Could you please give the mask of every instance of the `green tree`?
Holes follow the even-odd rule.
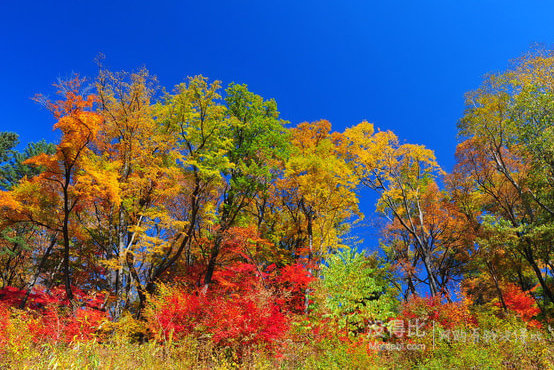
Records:
[[[19,142],[17,134],[12,132],[0,132],[0,162],[4,162],[8,160],[13,152],[13,150],[18,143]]]
[[[217,214],[218,227],[214,235],[204,280],[205,287],[210,284],[216,264],[224,234],[232,226],[246,216],[247,212],[243,212],[252,204],[257,196],[265,196],[268,186],[276,176],[279,160],[287,156],[289,152],[289,142],[284,120],[280,119],[276,103],[273,99],[265,100],[260,96],[249,91],[244,84],[231,84],[226,90],[225,102],[227,107],[228,118],[225,133],[230,142],[230,147],[224,155],[229,159],[230,165],[222,174],[227,181],[222,189],[221,202],[218,207]]]
[[[361,253],[345,248],[327,256],[321,268],[321,279],[319,283],[321,288],[317,293],[322,306],[321,309],[338,322],[341,328],[345,328],[352,333],[361,332],[370,324],[376,321],[383,321],[393,316],[395,311],[397,300],[397,291],[389,285],[390,271],[384,266],[380,265],[378,259],[374,256],[368,257]]]
[[[44,153],[45,154],[50,155],[54,154],[56,149],[54,144],[42,140],[38,142],[28,144],[26,148],[21,152],[12,151],[4,164],[0,168],[0,189],[9,190],[19,182],[22,178],[26,177],[30,178],[38,175],[42,172],[43,168],[29,165],[24,163],[26,160]]]

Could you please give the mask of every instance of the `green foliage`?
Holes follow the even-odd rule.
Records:
[[[249,91],[246,85],[233,83],[225,90],[226,94],[225,100],[229,116],[229,125],[226,126],[225,135],[232,142],[227,155],[232,165],[225,173],[229,178],[229,189],[226,194],[223,212],[231,215],[239,208],[244,207],[244,198],[251,198],[259,191],[265,192],[271,182],[276,176],[279,163],[286,159],[290,152],[290,144],[289,135],[284,126],[286,122],[280,118],[276,103],[273,99],[265,100],[260,96]]]
[[[43,140],[38,142],[28,144],[26,148],[21,152],[12,151],[8,157],[7,155],[7,162],[0,166],[0,188],[7,190],[12,188],[24,177],[30,178],[39,174],[42,172],[43,168],[23,163],[29,159],[44,153],[48,155],[55,154],[56,146]]]
[[[189,78],[188,83],[183,83],[177,86],[175,95],[167,95],[164,104],[159,105],[158,110],[159,121],[176,137],[176,144],[180,155],[178,161],[184,167],[197,173],[200,178],[206,181],[221,179],[221,174],[232,166],[226,153],[231,147],[231,141],[225,136],[225,128],[229,123],[225,116],[225,108],[221,104],[219,91],[220,87],[219,80],[208,85],[207,78],[200,76]]]
[[[0,132],[0,162],[4,162],[8,160],[10,156],[13,152],[13,150],[18,143],[19,142],[17,134],[12,132]]]
[[[231,120],[228,132],[233,144],[229,154],[230,161],[236,164],[231,173],[236,174],[247,175],[253,178],[266,178],[272,175],[270,165],[272,161],[285,159],[290,153],[290,142],[289,135],[284,126],[287,122],[280,119],[275,100],[265,100],[260,96],[249,91],[246,85],[233,83],[225,90],[226,94],[225,100]]]
[[[342,249],[333,254],[329,254],[325,260],[326,264],[321,269],[321,290],[317,293],[322,295],[322,309],[332,318],[338,321],[339,326],[353,332],[365,331],[370,324],[375,321],[385,321],[394,315],[397,302],[396,297],[397,292],[390,287],[387,278],[389,273],[386,268],[378,265],[374,257],[367,257],[363,254],[349,249]]]

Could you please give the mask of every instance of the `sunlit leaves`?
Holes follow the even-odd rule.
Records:
[[[396,302],[395,292],[388,284],[386,278],[387,270],[377,264],[375,260],[367,257],[360,253],[348,249],[344,249],[334,254],[329,254],[326,258],[325,264],[321,269],[321,290],[317,292],[321,297],[322,310],[339,322],[340,326],[354,332],[362,330],[369,324],[377,320],[383,321],[388,319],[394,315]]]
[[[486,233],[481,239],[481,246],[489,252],[483,254],[490,257],[495,248],[507,248],[515,270],[509,280],[518,275],[519,284],[526,284],[523,278],[529,270],[535,275],[549,300],[554,300],[552,289],[545,279],[552,267],[548,265],[552,255],[551,228],[554,215],[553,202],[554,197],[553,178],[552,124],[554,120],[552,78],[554,67],[554,58],[551,52],[537,50],[519,58],[510,70],[486,78],[482,86],[467,96],[465,116],[460,121],[460,132],[466,140],[460,144],[457,151],[458,163],[455,170],[466,183],[464,192],[476,201],[486,214],[482,222]],[[487,260],[489,270],[499,271]],[[527,262],[527,269],[518,263],[519,259]],[[498,272],[493,278],[499,279]]]

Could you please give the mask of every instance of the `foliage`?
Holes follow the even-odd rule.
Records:
[[[554,53],[535,49],[517,60],[509,70],[486,77],[481,87],[467,95],[466,110],[459,123],[460,138],[453,173],[445,174],[430,148],[401,141],[392,131],[380,131],[367,121],[335,133],[329,121],[322,120],[290,126],[281,118],[276,102],[253,93],[243,84],[232,83],[225,87],[202,76],[191,77],[168,93],[145,68],[132,73],[110,71],[100,64],[98,76],[88,87],[79,76],[56,85],[60,99],[53,101],[37,97],[52,113],[61,138],[55,144],[36,142],[17,152],[18,134],[0,132],[0,356],[7,367],[276,368],[351,368],[552,367],[552,332],[554,301],[554,187],[554,91]],[[358,207],[362,187],[377,192],[376,210],[381,223],[379,248],[371,256],[347,247],[357,224],[364,216]],[[499,333],[511,333],[501,341]]]
[[[471,327],[476,324],[476,320],[471,312],[469,300],[465,299],[459,302],[450,302],[444,303],[437,297],[413,297],[402,305],[399,316],[407,320],[417,319],[424,323],[427,328],[435,325],[439,325],[444,328],[450,329],[458,327]]]
[[[107,319],[106,312],[100,309],[103,304],[103,295],[88,295],[78,289],[74,289],[75,299],[73,308],[68,300],[63,287],[56,288],[48,292],[43,289],[35,289],[31,292],[19,290],[11,286],[0,290],[2,321],[2,330],[5,336],[10,326],[22,328],[31,336],[31,340],[36,343],[73,343],[79,341],[89,341],[99,338],[100,333],[99,329]],[[27,310],[19,310],[23,299],[28,300]],[[14,321],[11,316],[16,317]]]
[[[38,175],[42,172],[43,168],[32,166],[28,164],[24,164],[27,160],[43,153],[50,155],[54,154],[56,146],[43,140],[35,143],[29,143],[22,152],[13,152],[7,162],[0,167],[0,188],[6,190],[10,189],[16,185],[22,178],[31,178]]]
[[[254,265],[240,263],[232,266],[218,274],[215,281],[218,285],[217,291],[205,295],[198,291],[188,292],[182,288],[161,287],[159,295],[151,301],[147,314],[150,330],[159,340],[178,339],[193,336],[200,340],[209,338],[214,344],[230,348],[241,353],[254,346],[267,346],[274,349],[284,337],[289,325],[289,320],[283,313],[297,310],[293,296],[299,290],[293,283],[288,287],[286,295],[283,289],[273,290],[265,286],[260,279],[267,279],[269,285],[273,279],[281,284],[291,281],[291,277],[268,279],[276,272],[264,273],[260,277]]]
[[[524,292],[517,286],[513,284],[509,284],[504,290],[504,299],[507,309],[513,311],[524,321],[527,322],[531,325],[540,327],[541,325],[539,322],[533,319],[536,316],[541,312],[532,296],[528,292]],[[496,302],[496,306],[500,306],[500,302]]]
[[[345,328],[349,333],[356,334],[363,333],[375,322],[384,322],[394,316],[396,302],[395,291],[390,287],[386,277],[386,270],[380,266],[372,259],[350,249],[345,249],[333,254],[328,255],[320,271],[321,277],[320,288],[317,293],[321,296],[321,309],[324,314],[337,321],[340,328]]]

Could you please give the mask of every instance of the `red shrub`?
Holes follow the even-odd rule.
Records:
[[[74,289],[75,300],[73,309],[70,305],[63,288],[57,287],[48,292],[43,289],[36,289],[29,293],[12,287],[8,287],[0,290],[0,307],[10,306],[18,309],[27,293],[28,295],[26,307],[30,316],[26,317],[27,331],[32,334],[34,342],[66,342],[92,340],[103,321],[107,320],[107,313],[99,309],[103,301],[103,295],[99,294],[90,295],[78,289]],[[9,316],[4,316],[0,311],[0,320],[8,320]]]
[[[443,303],[440,297],[420,297],[416,296],[411,298],[401,306],[401,313],[399,319],[408,321],[411,320],[419,320],[420,323],[425,323],[426,328],[434,324],[433,323],[437,324],[447,329],[451,329],[458,326],[475,325],[476,321],[470,312],[466,301],[453,302]]]
[[[503,291],[503,296],[507,309],[508,309],[514,312],[524,321],[533,326],[541,328],[541,324],[533,318],[539,314],[540,310],[534,298],[527,292],[522,291],[520,287],[514,284],[508,284]],[[500,308],[501,304],[499,301],[494,304]]]
[[[305,295],[310,283],[315,279],[305,267],[300,262],[292,265],[286,266],[280,270],[276,277],[273,278],[273,283],[278,292],[280,305],[285,310],[292,313],[300,314],[304,312],[305,304]]]
[[[204,294],[198,291],[188,291],[184,288],[168,288],[162,289],[161,295],[152,300],[147,315],[150,328],[154,334],[161,334],[160,339],[166,339],[171,335],[177,339],[189,335],[208,335],[215,344],[238,349],[239,353],[247,347],[254,346],[264,346],[272,349],[288,330],[289,324],[285,313],[298,310],[303,299],[305,288],[310,280],[306,272],[302,272],[301,266],[292,266],[279,271],[272,266],[263,272],[252,264],[240,262],[232,265],[214,274],[214,281],[208,292]]]

